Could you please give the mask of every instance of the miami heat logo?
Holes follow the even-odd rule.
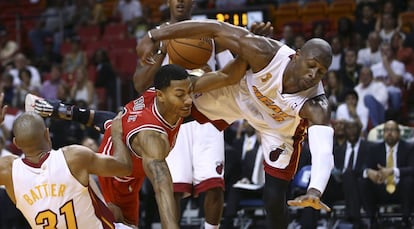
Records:
[[[216,164],[216,171],[220,176],[223,172],[223,170],[224,166],[223,161],[217,161]]]
[[[283,143],[282,145],[278,147],[274,146],[273,145],[272,150],[269,154],[269,160],[273,162],[277,161],[280,155],[284,152],[286,147],[285,146]]]

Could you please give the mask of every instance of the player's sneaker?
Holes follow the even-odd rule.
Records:
[[[62,104],[60,100],[45,99],[43,98],[29,93],[29,94],[26,95],[25,104],[25,110],[28,111],[34,111],[43,117],[58,117],[64,119],[71,120],[72,110],[72,106],[68,105]]]
[[[26,112],[35,111],[35,101],[40,99],[43,100],[44,100],[44,99],[35,95],[28,93],[25,98],[25,110]]]

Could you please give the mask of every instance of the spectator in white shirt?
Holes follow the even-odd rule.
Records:
[[[120,16],[122,22],[128,25],[128,29],[129,31],[133,31],[134,30],[136,25],[143,20],[144,20],[143,9],[139,0],[119,0],[118,4],[114,10],[114,15],[116,16]]]
[[[368,66],[368,67],[381,61],[381,53],[379,48],[381,43],[381,39],[378,33],[378,32],[373,31],[375,32],[371,32],[368,36],[368,41],[367,43],[368,47],[359,50],[358,53],[357,63],[363,66]]]
[[[387,87],[388,93],[390,100],[390,108],[392,113],[398,112],[401,107],[402,99],[401,85],[403,81],[403,77],[405,74],[405,67],[403,63],[395,59],[394,51],[392,49],[389,43],[383,43],[381,46],[382,61],[378,63],[371,66],[371,69],[375,80],[383,81]]]
[[[377,126],[385,121],[385,112],[388,108],[388,92],[386,87],[384,83],[379,81],[374,81],[372,72],[369,67],[364,67],[360,70],[359,79],[359,84],[353,89],[357,92],[359,99],[359,103],[367,109],[372,126]]]
[[[341,41],[339,37],[338,36],[334,36],[331,40],[330,45],[331,43],[332,51],[332,61],[330,66],[328,70],[330,71],[334,70],[337,71],[340,69],[342,61],[343,54]]]
[[[30,82],[32,87],[40,88],[41,84],[41,77],[38,70],[33,66],[29,65],[29,61],[23,53],[17,53],[14,59],[15,68],[11,69],[9,72],[13,77],[13,85],[15,86],[19,86],[21,85],[21,81],[19,77],[19,71],[23,69],[26,69],[30,71],[31,75],[31,80]]]
[[[355,121],[360,122],[362,126],[362,132],[366,134],[367,133],[368,119],[368,111],[363,104],[359,103],[358,104],[359,97],[358,99],[358,94],[353,90],[349,90],[345,95],[345,103],[340,104],[337,109],[336,114],[336,120],[340,120]]]

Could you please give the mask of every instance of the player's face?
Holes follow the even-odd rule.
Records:
[[[193,0],[169,0],[170,14],[172,22],[173,21],[180,21],[187,20],[191,18],[193,4]]]
[[[166,104],[168,105],[168,109],[171,113],[179,116],[180,117],[185,117],[189,116],[191,112],[192,100],[190,96],[190,92],[191,86],[190,79],[187,79],[183,80],[173,80],[172,79],[171,84],[165,91],[165,96]]]
[[[326,73],[327,72],[327,68],[322,65],[316,58],[307,58],[299,57],[297,61],[298,63],[295,74],[299,76],[298,83],[299,88],[302,90],[306,90],[318,84],[322,79]]]

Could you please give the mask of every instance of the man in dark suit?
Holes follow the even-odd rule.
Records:
[[[384,142],[379,143],[372,149],[367,161],[367,168],[363,173],[363,185],[362,187],[364,208],[371,220],[374,229],[377,227],[376,216],[378,204],[387,203],[398,203],[402,205],[403,221],[403,228],[411,228],[410,216],[412,197],[414,166],[414,161],[413,146],[400,138],[400,129],[398,124],[394,121],[387,121],[384,126]]]
[[[233,218],[236,216],[240,200],[248,198],[261,198],[262,194],[260,186],[263,185],[263,181],[259,181],[254,178],[254,171],[263,171],[257,167],[262,166],[262,153],[260,150],[260,140],[256,134],[255,129],[246,122],[248,121],[243,121],[238,130],[234,141],[232,145],[233,150],[232,150],[231,155],[226,154],[226,182],[231,182],[230,185],[226,186],[226,207],[224,211],[224,220],[222,226],[219,228],[233,228]],[[232,186],[235,184],[243,184],[252,185],[251,188],[257,187],[257,190],[251,190],[235,187]]]
[[[334,150],[334,157],[336,176],[342,183],[343,192],[345,201],[347,220],[353,224],[353,228],[363,228],[361,221],[361,216],[360,212],[362,204],[361,203],[361,193],[358,187],[362,176],[365,165],[366,157],[368,154],[372,144],[361,138],[361,130],[362,126],[360,122],[356,121],[345,121],[345,127],[346,143]]]

